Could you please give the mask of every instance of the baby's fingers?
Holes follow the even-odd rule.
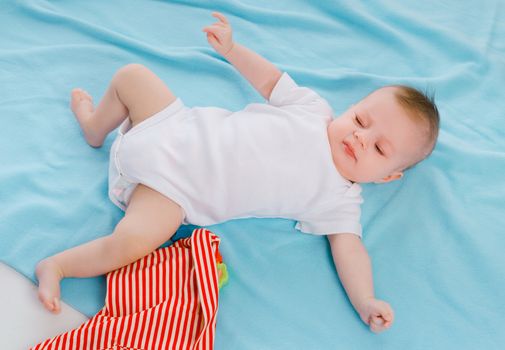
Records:
[[[209,32],[215,34],[219,34],[217,33],[222,32],[222,28],[215,24],[211,25],[210,25],[203,28],[202,31],[209,33]]]
[[[207,39],[210,44],[214,47],[220,44],[217,38],[214,34],[207,32]]]
[[[392,322],[393,321],[386,320],[383,316],[379,315],[377,316],[373,315],[370,319],[369,325],[372,332],[377,333],[378,333],[387,329],[391,326]]]
[[[393,322],[394,318],[394,312],[390,305],[386,303],[386,304],[381,313],[381,316],[385,323],[390,325]]]
[[[386,327],[385,324],[379,324],[374,322],[370,322],[370,330],[375,333],[379,333],[385,330],[390,327]]]
[[[218,19],[221,23],[225,24],[229,24],[228,20],[227,19],[222,13],[218,12],[214,12],[213,11],[212,16]]]
[[[212,15],[218,19],[219,21],[203,28],[203,32],[207,32],[207,38],[208,42],[212,45],[215,50],[222,55],[226,55],[230,51],[233,46],[232,31],[225,16],[215,11]]]
[[[371,326],[373,324],[379,326],[383,325],[385,322],[381,316],[371,316],[370,322],[369,322]]]
[[[391,306],[387,303],[383,301],[378,301],[374,308],[373,307],[372,313],[373,317],[380,317],[386,322],[392,323],[394,319],[394,312]]]

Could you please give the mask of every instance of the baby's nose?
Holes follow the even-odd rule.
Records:
[[[364,150],[368,149],[367,148],[367,145],[365,136],[360,132],[355,130],[354,135],[356,139],[359,143],[363,149]]]

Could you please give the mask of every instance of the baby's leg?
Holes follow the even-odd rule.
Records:
[[[41,261],[37,266],[36,273],[39,283],[39,298],[48,310],[57,314],[60,310],[60,279],[68,277],[89,277],[101,275],[129,264],[148,254],[170,239],[182,222],[182,210],[179,205],[152,189],[143,185],[138,185],[133,193],[124,218],[117,225],[112,234],[64,251]]]
[[[108,88],[95,110],[90,94],[81,89],[73,89],[71,97],[71,107],[83,131],[88,144],[94,147],[100,147],[108,133],[118,127],[125,118],[129,116],[134,126],[171,104],[176,98],[166,85],[152,72],[144,66],[137,64],[130,64],[119,69],[112,79]]]

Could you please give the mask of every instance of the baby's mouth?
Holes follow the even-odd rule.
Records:
[[[344,141],[343,140],[344,152],[355,161],[357,161],[357,159],[353,148],[348,142]]]

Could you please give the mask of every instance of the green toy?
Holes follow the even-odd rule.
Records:
[[[220,289],[225,285],[228,283],[229,278],[226,264],[224,263],[221,255],[219,251],[220,250],[216,250],[217,274],[218,272],[218,288]]]

